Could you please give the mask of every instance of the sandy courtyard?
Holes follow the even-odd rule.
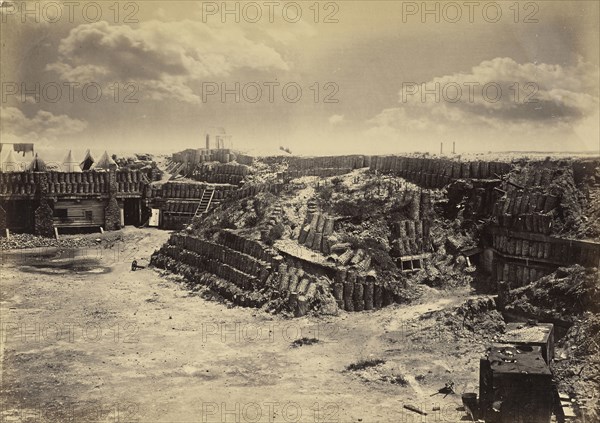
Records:
[[[73,252],[4,252],[2,263],[2,422],[154,422],[375,422],[460,421],[466,418],[460,408],[460,392],[474,391],[478,378],[478,360],[485,347],[482,342],[467,339],[450,347],[427,328],[432,322],[416,319],[426,312],[458,305],[470,296],[464,291],[445,296],[435,291],[427,292],[427,302],[409,306],[396,305],[374,312],[342,313],[338,316],[287,319],[254,309],[234,307],[204,299],[151,268],[130,272],[132,258],[145,266],[151,253],[169,238],[168,231],[127,228],[121,232],[123,241],[98,243],[98,247],[79,251],[74,258]],[[346,371],[349,364],[378,358],[386,363],[359,371]],[[456,385],[456,395],[433,395],[451,379]],[[303,337],[318,339],[318,343],[292,348],[292,342]],[[406,404],[417,405],[429,414],[425,417],[402,408]]]

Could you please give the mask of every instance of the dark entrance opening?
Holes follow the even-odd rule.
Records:
[[[124,199],[124,224],[127,225],[139,226],[141,222],[141,199]]]
[[[22,233],[33,233],[35,226],[35,217],[34,213],[36,208],[39,207],[39,201],[29,200],[7,200],[0,203],[6,212],[6,226],[11,232]]]

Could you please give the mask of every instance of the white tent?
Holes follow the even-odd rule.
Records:
[[[63,160],[61,171],[64,172],[82,172],[80,165],[75,161],[72,155],[72,150],[69,150],[67,157]]]
[[[15,158],[14,149],[10,146],[5,154],[3,150],[3,156],[1,163],[1,168],[2,172],[19,172],[23,171],[23,163],[19,161]]]
[[[45,161],[38,157],[38,154],[36,153],[34,158],[29,165],[27,169],[28,171],[35,172],[44,172],[48,170],[47,166],[45,162]]]
[[[98,161],[92,165],[92,169],[97,170],[101,170],[118,169],[118,165],[108,154],[106,150],[104,153]]]

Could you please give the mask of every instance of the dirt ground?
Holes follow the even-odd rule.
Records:
[[[206,300],[184,288],[174,277],[163,277],[155,269],[130,270],[131,259],[146,266],[151,253],[166,241],[170,233],[161,230],[126,228],[122,232],[124,242],[98,244],[97,248],[74,252],[64,251],[3,252],[1,272],[1,305],[2,421],[11,422],[219,422],[450,422],[467,420],[460,408],[460,392],[477,392],[479,359],[486,347],[482,340],[465,338],[451,343],[427,329],[433,322],[426,313],[458,305],[474,295],[465,290],[446,294],[428,288],[423,303],[408,306],[396,305],[373,312],[345,313],[335,316],[292,319]],[[352,363],[378,359],[382,363],[356,371],[345,370]],[[455,384],[456,395],[433,395],[451,379]],[[318,339],[317,343],[292,348],[292,342],[303,337]],[[402,407],[407,404],[416,405],[428,413],[427,418]]]

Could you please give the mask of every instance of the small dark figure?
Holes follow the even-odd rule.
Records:
[[[432,396],[440,394],[444,394],[444,398],[449,394],[454,393],[454,382],[450,381],[447,383],[446,383],[444,387],[438,390],[438,392],[431,395]]]
[[[136,271],[138,267],[137,262],[137,260],[133,260],[131,266],[131,271]]]

